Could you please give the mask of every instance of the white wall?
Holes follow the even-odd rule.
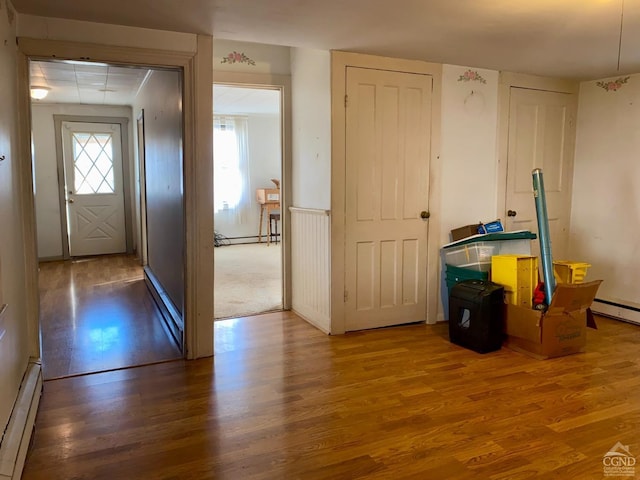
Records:
[[[290,71],[289,47],[246,42],[241,42],[222,39],[214,39],[213,48],[213,63],[215,72],[235,72],[265,74],[279,74],[288,75]],[[229,63],[223,59],[234,52],[245,55],[247,61]]]
[[[312,208],[329,210],[331,206],[331,102],[330,79],[330,52],[292,47],[291,54],[292,88],[292,144],[293,158],[292,163],[293,205],[297,207]]]
[[[450,242],[450,231],[454,228],[478,222],[495,220],[497,215],[497,150],[498,72],[489,70],[449,65],[443,65],[441,159],[442,171],[441,186],[442,184],[441,212],[434,212],[433,218],[440,219],[441,244]],[[478,81],[460,81],[460,76],[469,69],[480,74],[486,83]]]
[[[251,204],[248,209],[248,214],[242,218],[242,222],[238,224],[234,211],[220,211],[215,214],[215,231],[229,238],[238,237],[255,237],[259,234],[260,212],[260,207],[256,199],[255,190],[259,188],[276,188],[270,179],[281,179],[281,161],[282,157],[281,134],[281,124],[279,115],[252,115],[247,115],[249,170],[250,174],[249,193]],[[266,231],[266,220],[263,220],[263,236]],[[248,239],[245,241],[252,241],[255,239]]]
[[[11,5],[0,0],[0,57],[0,148],[0,190],[0,309],[3,304],[8,305],[4,315],[0,315],[0,432],[4,432],[18,393],[19,387],[29,359],[27,320],[25,260],[20,180],[21,162],[28,162],[29,158],[20,158],[17,131],[18,119],[15,21],[11,22],[14,11]]]
[[[331,289],[330,266],[331,251],[330,218],[325,211],[330,211],[331,205],[331,52],[299,48],[291,48],[292,101],[292,206],[301,208],[292,213],[292,308],[305,319],[323,331],[330,332],[330,293]]]
[[[36,103],[32,103],[32,119],[33,153],[35,168],[35,195],[38,242],[38,255],[40,259],[59,258],[63,256],[61,216],[59,201],[56,150],[55,139],[59,132],[55,133],[53,115],[124,117],[129,118],[129,133],[128,138],[132,139],[131,128],[131,108],[124,106],[116,106],[68,105]],[[123,145],[123,149],[131,149],[131,141],[129,145]],[[131,162],[134,156],[130,154]]]
[[[18,18],[18,35],[22,37],[78,42],[90,42],[98,44],[189,52],[195,52],[197,48],[197,38],[195,34],[163,31],[119,25],[38,16],[21,14]]]
[[[604,279],[597,296],[601,299],[640,308],[640,291],[637,286],[640,279],[640,244],[638,237],[640,221],[640,97],[640,74],[631,76],[627,83],[616,91],[607,91],[597,86],[595,81],[582,83],[580,88],[574,175],[570,241],[571,260],[589,262],[592,266],[588,272],[588,279]]]
[[[441,168],[442,178],[434,180],[441,182],[441,193],[440,212],[433,212],[430,222],[439,221],[441,236],[439,248],[450,241],[450,230],[469,224],[494,220],[497,215],[497,196],[498,185],[497,170],[498,86],[499,72],[462,66],[443,65],[442,94]],[[437,316],[438,321],[444,320],[447,315],[448,294],[445,281],[440,278],[440,301]],[[465,81],[459,80],[468,69],[477,72],[484,81]]]

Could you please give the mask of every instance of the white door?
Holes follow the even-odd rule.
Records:
[[[70,256],[77,256],[119,253],[126,251],[124,196],[120,126],[115,124],[63,122],[62,127],[68,227]]]
[[[421,218],[421,212],[428,212],[428,205],[432,80],[431,76],[351,67],[347,71],[346,142],[346,169],[345,324],[348,331],[386,326],[426,320],[426,267],[428,220]]]
[[[571,205],[571,189],[573,173],[576,103],[576,95],[570,94],[511,87],[510,103],[509,136],[507,167],[506,210],[506,230],[526,229],[538,233],[537,220],[532,182],[532,169],[541,168],[543,173],[552,250],[555,259],[566,259]],[[535,240],[532,244],[532,253],[539,256],[539,243]]]

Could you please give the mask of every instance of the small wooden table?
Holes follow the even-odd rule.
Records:
[[[259,237],[259,244],[262,240],[262,228],[265,211],[266,211],[267,225],[267,244],[270,245],[271,241],[271,227],[270,216],[271,212],[276,210],[280,210],[280,202],[267,202],[260,204],[261,209],[260,212]]]
[[[277,188],[273,189],[266,188],[256,189],[256,197],[261,209],[260,212],[259,237],[259,244],[262,240],[262,229],[264,214],[266,209],[267,227],[267,243],[269,246],[271,239],[271,224],[270,220],[271,212],[276,210],[280,210],[280,196],[279,181],[272,179]]]

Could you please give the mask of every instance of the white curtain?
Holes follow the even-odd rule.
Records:
[[[246,221],[251,207],[251,199],[250,170],[248,158],[247,119],[239,116],[224,116],[214,115],[214,133],[213,137],[214,149],[214,205],[215,213],[225,212],[229,214],[229,219],[235,223],[240,224]]]

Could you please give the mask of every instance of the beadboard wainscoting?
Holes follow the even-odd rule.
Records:
[[[310,323],[326,333],[330,333],[330,212],[326,210],[290,207],[291,217],[292,271],[292,309]]]

